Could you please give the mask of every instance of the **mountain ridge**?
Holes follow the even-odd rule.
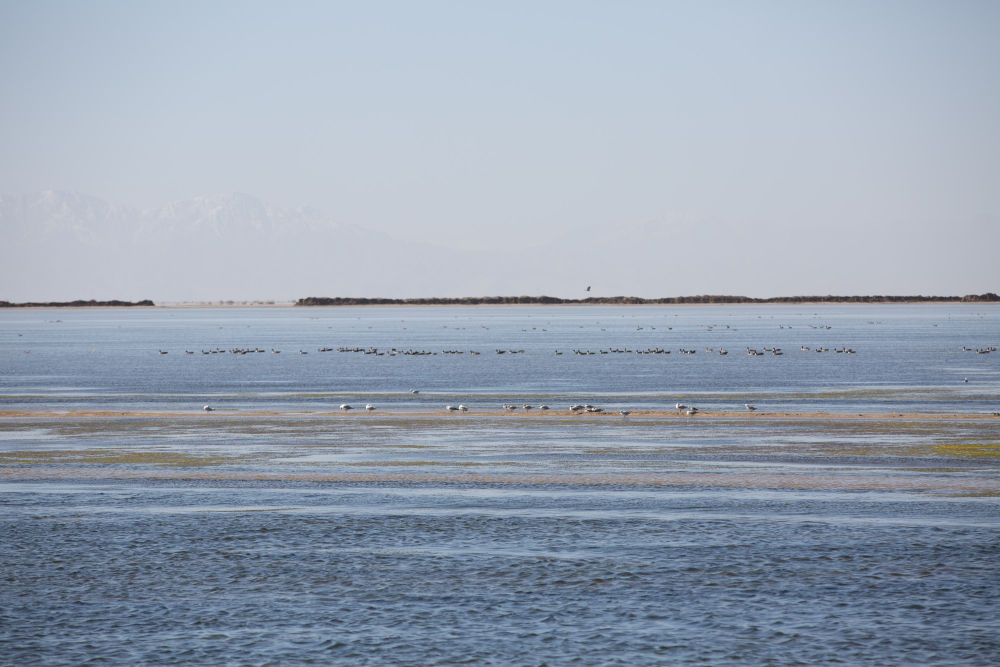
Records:
[[[336,216],[309,207],[283,208],[239,191],[201,196],[144,209],[116,204],[79,192],[49,190],[0,198],[0,300],[38,302],[56,302],[112,294],[129,301],[151,299],[157,302],[275,301],[289,304],[304,294],[355,294],[365,298],[412,299],[431,294],[438,298],[461,299],[470,294],[556,294],[562,297],[591,297],[657,299],[663,294],[858,294],[971,293],[990,286],[992,263],[978,258],[989,244],[971,245],[962,275],[939,275],[929,270],[937,250],[932,240],[888,237],[874,229],[862,238],[837,230],[816,230],[816,242],[800,253],[782,253],[783,238],[761,234],[751,225],[684,214],[666,214],[639,222],[622,221],[597,228],[576,227],[570,232],[544,242],[502,227],[486,226],[472,214],[461,234],[485,244],[478,251],[448,246],[448,237],[424,235],[417,241],[403,241],[385,233],[339,220]],[[864,265],[876,279],[857,280],[851,266]],[[789,233],[812,233],[807,226]]]
[[[383,233],[338,221],[332,216],[306,206],[287,210],[241,192],[206,195],[147,209],[111,204],[98,198],[74,192],[49,190],[23,195],[0,195],[0,227],[5,241],[0,246],[0,298],[47,302],[65,295],[66,285],[86,282],[93,294],[119,293],[130,300],[153,297],[156,301],[213,300],[224,298],[294,300],[295,296],[322,287],[404,296],[433,290],[430,281],[397,281],[396,275],[414,276],[425,273],[424,266],[460,265],[453,252],[430,244],[402,243]]]

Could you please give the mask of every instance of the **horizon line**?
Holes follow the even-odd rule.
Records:
[[[288,305],[296,307],[388,305],[638,305],[816,303],[918,303],[941,302],[987,303],[1000,302],[1000,296],[992,292],[959,296],[883,295],[863,295],[847,296],[825,295],[762,297],[764,298],[730,295],[706,295],[647,298],[630,296],[588,297],[580,299],[543,296],[421,297],[409,298],[357,297],[305,297],[294,301],[221,299],[213,301],[199,301],[165,302],[170,305],[209,306],[269,306]],[[13,302],[0,300],[0,308],[57,307],[160,307],[149,298],[142,301],[78,299],[69,301],[53,301]]]

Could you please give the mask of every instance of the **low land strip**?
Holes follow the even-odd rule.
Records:
[[[412,305],[552,305],[575,304],[614,305],[738,304],[827,303],[914,303],[937,302],[1000,302],[1000,297],[993,292],[979,295],[951,296],[885,296],[881,295],[867,296],[796,296],[757,298],[743,296],[715,295],[682,296],[658,298],[644,298],[628,296],[594,297],[579,299],[569,299],[547,296],[502,296],[447,298],[411,298],[407,299],[334,297],[310,297],[299,299],[295,305],[302,306]]]

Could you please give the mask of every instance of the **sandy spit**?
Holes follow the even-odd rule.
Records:
[[[0,410],[0,419],[78,419],[137,418],[160,419],[167,418],[210,419],[224,417],[315,417],[353,419],[396,417],[404,419],[416,418],[467,419],[481,417],[527,419],[573,418],[582,420],[595,419],[622,419],[645,418],[698,420],[777,421],[800,420],[838,420],[895,421],[945,421],[1000,420],[1000,416],[989,414],[951,413],[876,413],[782,412],[700,411],[693,416],[677,410],[633,410],[626,418],[614,410],[598,413],[575,413],[565,409],[505,411],[501,409],[483,410],[471,410],[466,413],[455,413],[442,410],[431,411],[389,410],[364,411],[316,410],[289,411],[269,410],[229,410],[221,409],[208,413],[199,410],[183,411],[128,411],[72,409],[68,410],[21,410]]]

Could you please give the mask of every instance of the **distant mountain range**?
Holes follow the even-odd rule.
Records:
[[[684,252],[668,242],[669,229],[644,227],[625,234],[619,229],[597,235],[581,231],[546,246],[528,238],[517,249],[463,250],[428,241],[418,243],[399,240],[386,234],[337,221],[334,216],[309,208],[281,209],[249,195],[235,193],[198,197],[147,210],[110,203],[84,194],[51,190],[0,198],[0,299],[12,302],[45,302],[98,299],[213,302],[220,300],[271,300],[289,302],[311,294],[363,297],[413,298],[418,297],[453,298],[484,294],[553,294],[586,297],[585,286],[601,278],[604,292],[634,293],[636,284],[657,284],[665,270],[677,270]],[[510,238],[510,231],[489,229],[483,234]]]
[[[929,270],[937,256],[934,240],[889,237],[873,228],[862,240],[840,230],[801,231],[814,241],[794,252],[784,246],[785,235],[764,234],[750,225],[670,215],[643,222],[622,221],[599,229],[580,227],[554,241],[541,244],[532,237],[512,249],[509,241],[519,242],[512,230],[489,228],[474,218],[467,223],[471,235],[508,240],[496,249],[474,251],[452,248],[431,239],[417,244],[337,220],[334,216],[309,208],[282,209],[245,194],[212,195],[141,210],[73,192],[46,191],[0,198],[0,302],[40,302],[109,299],[164,302],[266,301],[292,302],[313,294],[333,298],[452,299],[482,295],[555,295],[565,300],[632,295],[661,301],[678,295],[875,293],[882,294],[947,293],[949,284],[989,287],[995,264],[986,243],[969,245],[961,280]]]
[[[282,209],[245,194],[206,196],[145,210],[116,205],[91,196],[71,192],[47,191],[0,198],[0,300],[57,300],[61,298],[109,298],[168,300],[269,299],[288,301],[309,293],[374,294],[405,297],[440,292],[442,274],[454,277],[460,289],[443,295],[456,295],[477,287],[474,266],[484,270],[496,262],[484,254],[462,253],[428,244],[404,243],[386,235],[334,221],[332,217],[310,208]]]

